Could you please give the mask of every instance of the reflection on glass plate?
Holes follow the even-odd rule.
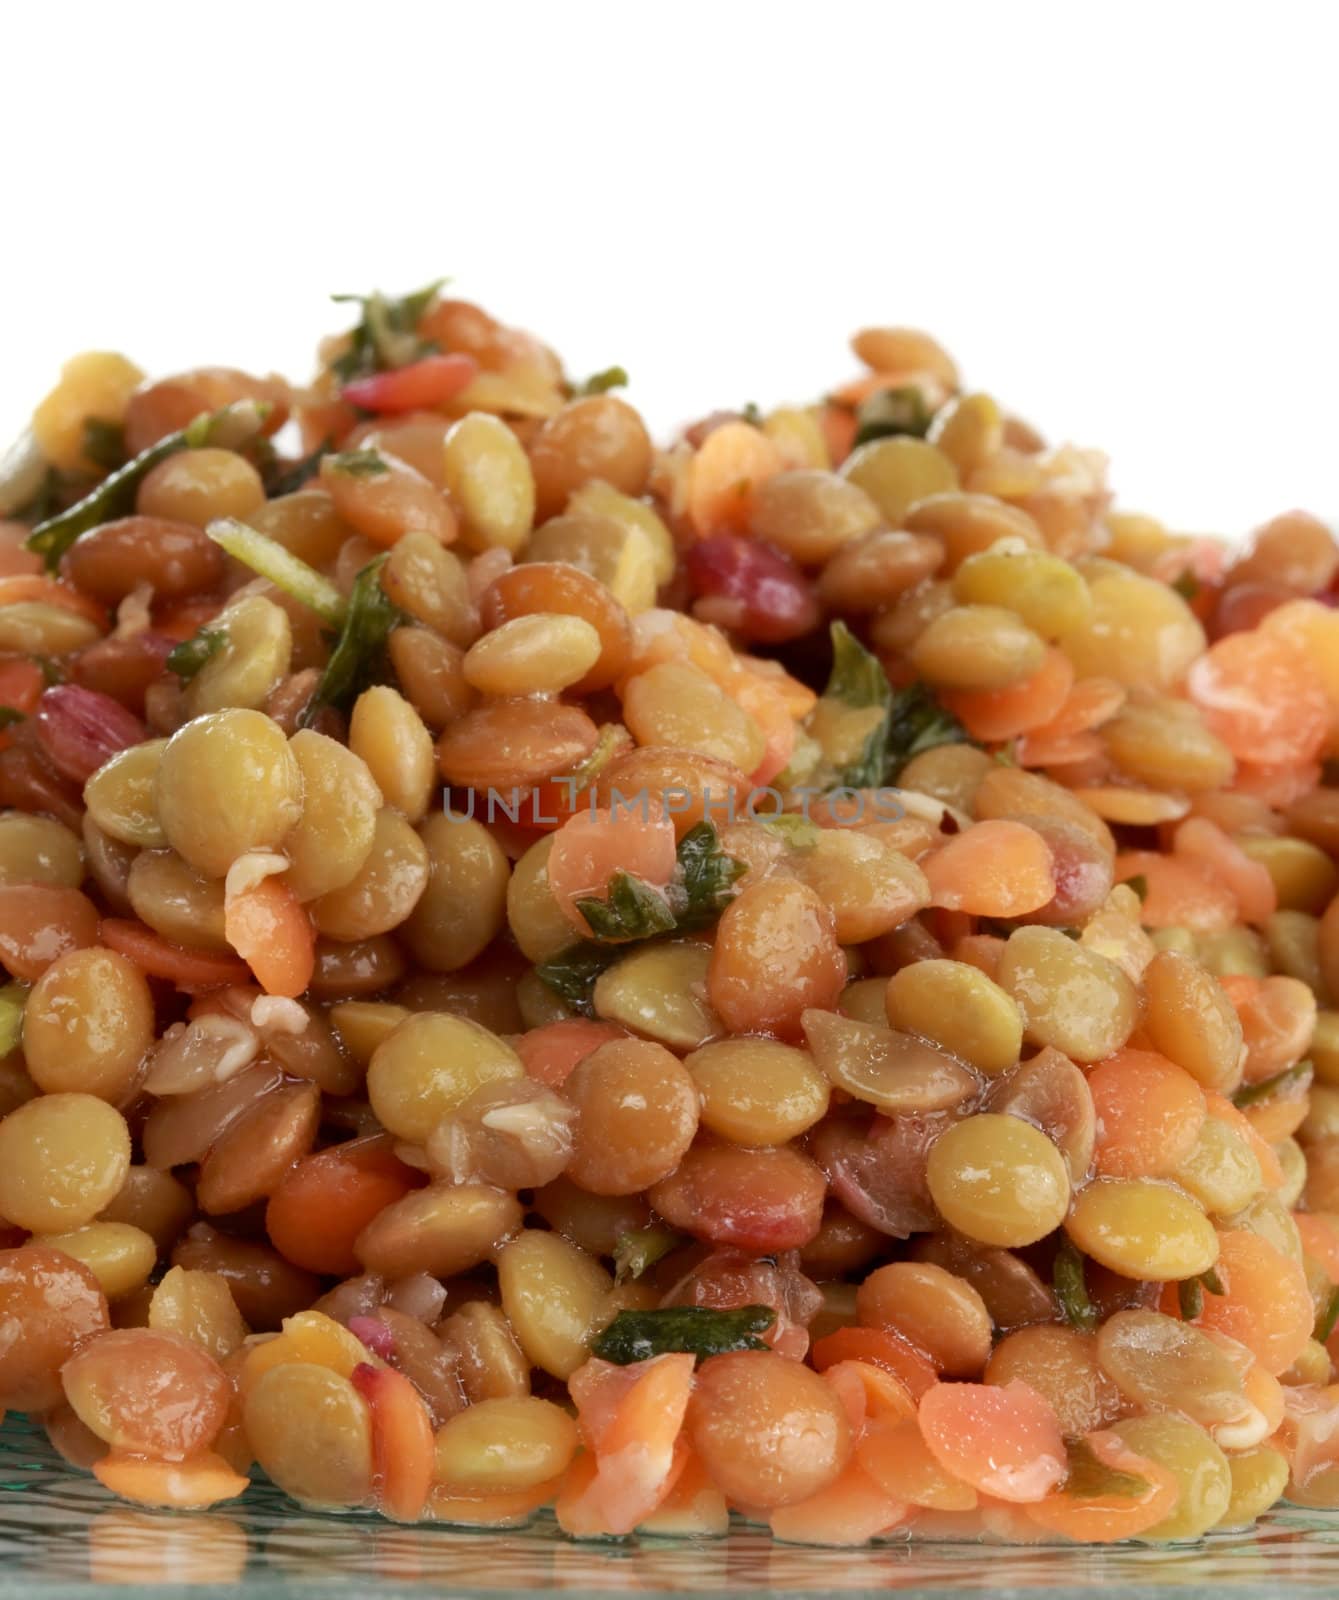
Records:
[[[995,1600],[1045,1592],[1052,1600],[1110,1589],[1126,1600],[1171,1596],[1274,1600],[1284,1591],[1339,1592],[1339,1516],[1282,1509],[1251,1535],[1221,1535],[1201,1545],[1172,1548],[1064,1548],[892,1543],[856,1552],[775,1545],[764,1533],[742,1526],[724,1540],[694,1544],[655,1541],[578,1545],[563,1539],[547,1515],[524,1530],[485,1534],[434,1527],[398,1527],[376,1518],[303,1513],[266,1483],[217,1512],[184,1514],[137,1510],[114,1500],[95,1481],[64,1466],[39,1431],[13,1417],[0,1428],[0,1599],[69,1600],[108,1586],[138,1589],[160,1600],[227,1588],[243,1600],[295,1596],[425,1600],[429,1593],[494,1597],[615,1592],[651,1596],[725,1593],[737,1597],[897,1594],[899,1600],[987,1593]]]

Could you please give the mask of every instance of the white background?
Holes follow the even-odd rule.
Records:
[[[715,406],[807,398],[854,370],[843,341],[863,321],[927,325],[957,354],[968,378],[1060,437],[1109,449],[1121,501],[1189,529],[1235,533],[1288,504],[1339,516],[1335,7],[1326,0],[1257,3],[839,3],[835,0],[413,4],[67,4],[0,12],[3,338],[0,426],[13,433],[72,350],[119,346],[153,372],[209,361],[305,374],[315,339],[342,318],[327,291],[408,287],[449,272],[459,292],[548,337],[578,375],[617,361],[632,372],[633,398],[659,428]]]

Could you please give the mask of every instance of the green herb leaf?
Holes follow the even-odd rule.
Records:
[[[1304,1060],[1267,1079],[1241,1088],[1233,1096],[1233,1104],[1240,1108],[1259,1103],[1300,1084],[1309,1083],[1313,1073],[1312,1062]]]
[[[595,938],[603,942],[626,942],[645,939],[673,930],[676,925],[675,915],[664,895],[633,874],[620,870],[611,877],[606,898],[584,897],[575,902]]]
[[[18,709],[5,705],[0,705],[0,729],[20,723],[26,720],[26,714]]]
[[[690,830],[679,843],[677,855],[681,878],[667,896],[625,871],[613,875],[607,901],[591,897],[576,902],[596,937],[575,943],[534,968],[536,975],[574,1010],[585,1016],[594,1015],[593,992],[596,979],[620,956],[622,944],[666,934],[693,931],[713,922],[733,897],[734,884],[748,867],[722,850],[716,828],[706,820]]]
[[[48,570],[56,570],[64,553],[83,532],[133,511],[140,482],[157,463],[184,449],[212,445],[236,449],[259,434],[271,407],[248,399],[197,417],[189,425],[159,440],[101,482],[86,496],[65,510],[38,523],[27,539],[27,547],[43,556]]]
[[[1188,603],[1193,601],[1201,591],[1202,585],[1191,570],[1187,568],[1170,586]]]
[[[1065,1321],[1069,1326],[1084,1331],[1094,1331],[1098,1322],[1098,1313],[1087,1293],[1085,1278],[1085,1258],[1067,1237],[1061,1243],[1053,1265],[1053,1286]]]
[[[335,584],[275,540],[235,518],[221,518],[208,523],[205,532],[229,554],[312,610],[334,627],[344,623],[349,603]]]
[[[331,442],[327,437],[309,455],[280,467],[277,462],[272,464],[271,471],[266,474],[266,495],[272,499],[291,494],[300,490],[318,474],[322,460],[331,451]]]
[[[664,1227],[651,1227],[622,1233],[617,1238],[614,1252],[615,1280],[618,1284],[640,1278],[650,1267],[687,1241],[686,1236]]]
[[[598,372],[573,387],[573,396],[579,398],[603,394],[617,388],[626,387],[629,382],[628,374],[623,367],[615,365]]]
[[[377,476],[391,472],[390,465],[377,450],[368,448],[338,453],[330,456],[331,465],[340,472],[350,476],[362,478]]]
[[[1148,880],[1145,874],[1135,874],[1129,878],[1121,881],[1135,893],[1141,902],[1146,901],[1149,890]]]
[[[887,772],[884,781],[895,777],[914,755],[945,744],[970,743],[967,733],[957,718],[940,706],[927,686],[917,682],[897,692],[892,702],[887,740]]]
[[[376,290],[369,295],[337,294],[330,296],[337,303],[355,303],[363,308],[360,321],[351,332],[348,349],[331,364],[331,370],[342,382],[405,365],[436,349],[432,342],[420,340],[416,332],[418,323],[448,279],[441,278],[416,291],[400,297],[389,297]]]
[[[923,438],[928,433],[933,417],[919,388],[908,386],[878,391],[860,404],[856,412],[857,427],[853,442],[853,448],[878,439],[899,435]]]
[[[1109,1496],[1138,1498],[1146,1494],[1150,1487],[1148,1480],[1134,1473],[1110,1467],[1102,1462],[1084,1438],[1074,1438],[1066,1441],[1069,1471],[1063,1487],[1063,1493],[1077,1499],[1092,1499]]]
[[[1017,739],[1009,741],[994,752],[993,759],[999,765],[1006,767],[1017,767],[1019,763],[1017,757]]]
[[[534,967],[535,975],[574,1011],[586,1017],[594,1017],[593,992],[597,979],[619,956],[618,946],[601,945],[590,941],[580,941]]]
[[[58,685],[68,681],[59,663],[49,657],[35,654],[32,658],[41,670],[45,686],[50,687]]]
[[[83,425],[83,455],[108,472],[117,470],[126,463],[124,431],[120,423],[96,417],[87,417]]]
[[[0,1057],[5,1056],[18,1047],[21,1041],[24,1010],[29,990],[27,985],[17,982],[11,982],[0,988]]]
[[[166,658],[166,667],[184,681],[194,678],[207,662],[223,648],[227,641],[227,632],[217,629],[203,628],[194,635],[176,645]]]
[[[748,401],[740,409],[739,416],[746,423],[761,430],[766,420],[763,412],[756,402]]]
[[[878,710],[881,714],[865,741],[859,756],[838,773],[834,786],[856,789],[876,786],[883,783],[888,762],[888,745],[893,697],[893,689],[880,662],[855,636],[843,621],[835,621],[830,630],[833,654],[832,668],[821,698],[836,701],[848,707]]]
[[[1177,1290],[1180,1315],[1183,1321],[1192,1321],[1199,1316],[1203,1308],[1203,1285],[1198,1276],[1190,1279],[1179,1281]]]
[[[821,837],[824,830],[808,818],[791,812],[756,818],[759,824],[782,837],[790,847],[802,850],[811,849]]]
[[[1312,1337],[1319,1343],[1325,1344],[1333,1333],[1336,1323],[1339,1319],[1339,1287],[1333,1288],[1324,1308],[1316,1321]]]
[[[695,1355],[699,1362],[709,1357],[737,1350],[765,1350],[769,1347],[757,1335],[772,1326],[777,1315],[771,1306],[755,1305],[728,1310],[705,1307],[670,1307],[644,1311],[621,1311],[591,1344],[592,1354],[616,1364],[629,1364],[667,1353],[686,1352]]]
[[[677,858],[682,877],[681,902],[676,905],[674,929],[681,932],[695,931],[715,921],[734,896],[734,885],[747,870],[747,864],[729,855],[722,849],[716,828],[708,821],[702,821],[688,831],[678,845]]]
[[[1178,1283],[1178,1302],[1182,1320],[1191,1321],[1198,1317],[1203,1307],[1203,1296],[1206,1291],[1220,1297],[1226,1292],[1215,1268],[1210,1268],[1203,1273]]]
[[[405,616],[386,594],[381,584],[381,571],[389,555],[380,555],[357,574],[344,614],[341,631],[314,694],[299,718],[302,725],[309,727],[320,707],[328,705],[345,711],[364,689],[377,681],[384,672],[386,644],[391,632]]]
[[[552,781],[562,785],[562,797],[574,810],[578,802],[577,797],[586,792],[614,757],[631,747],[630,738],[620,723],[601,724],[596,744],[588,755],[565,774],[557,775]]]

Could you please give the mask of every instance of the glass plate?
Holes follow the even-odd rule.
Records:
[[[856,1552],[777,1545],[758,1529],[740,1526],[725,1539],[695,1543],[644,1540],[595,1545],[564,1540],[547,1514],[523,1530],[477,1534],[440,1527],[401,1527],[364,1515],[323,1515],[301,1511],[267,1483],[256,1484],[241,1500],[207,1513],[146,1512],[116,1501],[91,1478],[67,1467],[33,1426],[11,1417],[0,1430],[0,1598],[75,1600],[114,1587],[160,1600],[228,1594],[240,1600],[309,1597],[313,1600],[425,1600],[431,1594],[503,1600],[562,1592],[591,1596],[611,1592],[660,1597],[717,1594],[745,1600],[779,1594],[802,1597],[897,1595],[901,1600],[983,1593],[997,1600],[1044,1593],[1055,1600],[1110,1591],[1122,1600],[1180,1596],[1187,1600],[1279,1600],[1280,1595],[1339,1593],[1339,1516],[1285,1508],[1270,1514],[1256,1531],[1181,1547],[1030,1547],[892,1542]]]

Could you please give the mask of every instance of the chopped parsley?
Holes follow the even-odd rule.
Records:
[[[389,297],[376,290],[369,295],[337,294],[330,296],[337,303],[352,303],[361,307],[360,320],[351,331],[347,349],[331,363],[331,372],[343,383],[379,372],[399,368],[436,351],[436,344],[418,338],[417,325],[448,279],[441,278],[421,289],[400,297]]]
[[[326,705],[345,711],[365,688],[381,679],[385,671],[385,650],[390,633],[405,616],[389,598],[381,585],[381,570],[389,555],[378,556],[358,573],[343,616],[341,629],[316,690],[299,718],[303,726],[309,726],[318,711]]]
[[[1233,1104],[1240,1109],[1270,1099],[1276,1094],[1295,1086],[1309,1082],[1313,1073],[1312,1062],[1304,1060],[1267,1079],[1242,1087],[1233,1096]]]
[[[878,391],[860,404],[856,411],[856,430],[853,447],[886,437],[901,436],[924,438],[932,423],[932,414],[920,389],[914,385]]]
[[[96,417],[89,417],[84,420],[82,453],[88,459],[107,472],[115,471],[125,464],[126,458],[124,431],[121,424]]]
[[[1097,1328],[1098,1312],[1088,1295],[1085,1278],[1085,1257],[1067,1237],[1062,1241],[1053,1263],[1052,1282],[1064,1320],[1070,1327],[1089,1332]]]
[[[729,1310],[698,1306],[671,1307],[642,1311],[621,1311],[591,1343],[592,1353],[600,1358],[623,1366],[669,1353],[692,1353],[699,1362],[711,1356],[741,1350],[765,1350],[769,1347],[755,1335],[767,1330],[776,1321],[776,1312],[771,1306],[753,1305]]]
[[[572,390],[574,398],[581,398],[604,394],[614,389],[625,387],[629,384],[628,374],[622,366],[614,365],[592,375],[581,383],[574,385]]]
[[[697,930],[713,922],[733,897],[734,884],[748,868],[723,850],[715,826],[705,820],[687,832],[677,848],[678,879],[662,891],[623,871],[612,877],[607,900],[590,897],[577,902],[594,936],[571,945],[535,967],[536,975],[572,1009],[583,1015],[593,1015],[593,990],[598,977],[618,958],[627,943]]]
[[[211,658],[220,652],[227,642],[227,634],[223,629],[201,628],[195,635],[176,645],[166,658],[166,667],[184,681],[192,680]]]
[[[390,472],[390,465],[376,449],[360,449],[336,454],[329,456],[331,466],[340,472],[350,476],[362,478],[378,476]]]
[[[577,899],[576,904],[595,937],[602,942],[628,942],[646,939],[675,929],[675,916],[664,894],[636,876],[621,870],[610,879],[606,898],[588,897]]]
[[[614,1251],[615,1281],[621,1283],[639,1278],[653,1265],[687,1241],[685,1236],[664,1227],[650,1227],[621,1233],[617,1238]]]

